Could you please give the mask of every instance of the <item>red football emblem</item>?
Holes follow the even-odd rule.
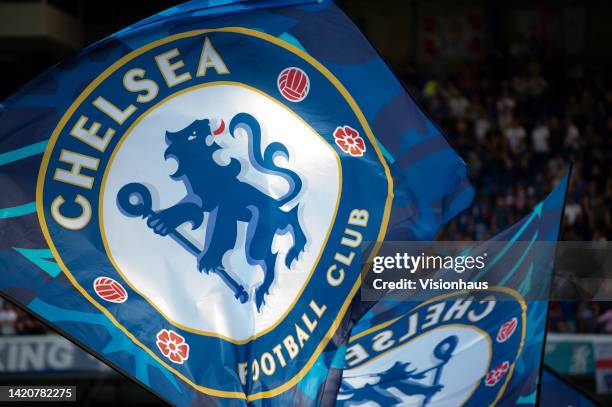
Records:
[[[128,296],[127,292],[121,284],[115,280],[111,278],[107,277],[98,277],[94,282],[94,289],[97,294],[103,299],[110,302],[117,303],[121,303],[125,302]]]
[[[277,81],[277,85],[280,92],[287,100],[294,102],[300,102],[306,97],[309,91],[310,83],[307,74],[299,68],[295,67],[290,67],[283,70],[279,75]]]
[[[509,338],[510,338],[517,328],[518,322],[516,316],[502,325],[499,330],[496,338],[497,342],[501,343],[505,342]]]
[[[490,387],[496,385],[503,377],[510,367],[510,363],[508,361],[504,361],[495,368],[488,373],[485,378],[485,385]]]

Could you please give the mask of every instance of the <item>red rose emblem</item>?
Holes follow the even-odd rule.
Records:
[[[517,328],[518,322],[516,316],[502,325],[499,330],[496,338],[497,342],[501,343],[505,342],[509,338],[510,338]]]
[[[496,385],[502,378],[509,369],[510,365],[508,361],[504,361],[504,362],[500,364],[495,368],[490,371],[486,376],[485,381],[485,385],[490,387]]]
[[[189,345],[187,344],[182,336],[171,330],[162,329],[156,336],[157,340],[156,343],[162,354],[173,362],[181,365],[189,356]]]
[[[363,155],[366,150],[366,146],[363,139],[356,130],[347,125],[345,126],[337,127],[333,134],[336,144],[346,153],[350,154],[351,156],[355,156],[359,157]]]

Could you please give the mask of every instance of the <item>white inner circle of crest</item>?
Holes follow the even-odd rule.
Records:
[[[469,327],[442,326],[416,338],[358,367],[344,371],[343,381],[354,390],[342,391],[337,399],[347,402],[354,397],[358,399],[358,391],[366,386],[375,385],[384,380],[381,376],[399,362],[403,365],[406,372],[411,372],[414,378],[408,380],[414,385],[413,390],[415,394],[407,394],[400,388],[402,384],[398,382],[398,386],[383,387],[386,392],[397,401],[397,406],[421,406],[426,397],[427,387],[434,384],[436,368],[442,362],[434,356],[434,347],[449,336],[456,336],[458,341],[452,357],[442,366],[438,384],[444,386],[433,395],[426,406],[431,407],[457,407],[467,401],[488,371],[492,352],[490,339],[477,330]],[[362,405],[370,407],[384,407],[374,400]],[[416,391],[419,387],[423,389],[423,395]]]
[[[141,294],[174,324],[185,329],[219,335],[238,341],[260,334],[276,325],[298,297],[317,263],[335,216],[341,179],[338,157],[325,141],[293,113],[267,96],[244,86],[218,84],[193,89],[167,100],[148,113],[125,137],[107,171],[102,200],[102,228],[110,258],[130,286]],[[226,182],[245,182],[273,198],[281,197],[289,190],[289,184],[281,177],[260,172],[250,162],[247,146],[249,136],[239,128],[234,139],[229,133],[229,124],[234,115],[245,112],[256,118],[262,129],[262,150],[271,142],[281,142],[289,152],[289,161],[280,156],[274,160],[277,165],[294,171],[302,180],[301,194],[280,209],[287,211],[299,204],[298,218],[307,240],[305,250],[289,269],[284,265],[285,255],[292,244],[291,233],[276,234],[270,251],[279,253],[272,285],[260,311],[255,307],[254,292],[263,280],[263,267],[248,264],[246,256],[247,224],[241,221],[215,227],[237,227],[237,238],[234,248],[223,257],[223,266],[235,280],[244,286],[250,298],[244,305],[237,300],[229,286],[215,273],[204,274],[198,270],[196,257],[170,237],[155,234],[141,217],[128,217],[118,209],[117,198],[118,191],[128,183],[142,183],[152,192],[152,209],[156,211],[175,205],[186,197],[187,189],[182,182],[170,178],[178,164],[172,159],[163,159],[166,148],[165,131],[177,132],[196,120],[210,119],[212,132],[224,121],[226,130],[213,138],[222,148],[212,156],[219,165],[228,164],[230,157],[238,158],[242,166],[238,177]],[[195,231],[186,223],[177,229],[199,248],[203,248],[209,215],[205,211],[203,224]],[[227,200],[241,200],[242,196],[227,196]]]

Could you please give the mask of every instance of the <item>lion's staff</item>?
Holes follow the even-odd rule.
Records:
[[[433,370],[435,371],[432,386],[436,386],[439,385],[443,369],[452,357],[458,343],[458,337],[454,335],[450,335],[435,346],[433,354],[440,362],[431,368],[420,373],[424,373]],[[421,405],[423,407],[427,405],[433,396],[433,393],[426,396]]]
[[[117,197],[117,203],[122,212],[131,217],[140,217],[146,219],[153,215],[151,195],[149,190],[145,185],[138,183],[130,183],[123,186],[120,190]],[[243,304],[248,300],[248,294],[242,285],[229,275],[223,267],[218,267],[213,270],[226,284],[233,292],[235,297]],[[175,228],[168,233],[172,238],[196,257],[200,254],[200,250],[188,239]]]

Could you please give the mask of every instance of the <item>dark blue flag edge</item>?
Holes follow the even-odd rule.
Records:
[[[540,358],[537,388],[536,401],[536,405],[540,406],[540,402],[542,390],[542,377],[544,366],[544,347],[545,347],[548,335],[548,320],[550,312],[550,301],[549,299],[546,309],[546,313],[544,318],[545,324],[545,328],[544,337],[541,345],[540,354]],[[573,166],[571,163],[564,179],[566,184],[565,187],[566,192],[564,196],[563,203],[561,210],[561,218],[556,240],[558,241],[562,233],[565,218],[564,215],[567,202],[567,197],[572,175]],[[551,281],[549,286],[548,297],[549,298],[552,291],[552,279],[554,279],[555,272],[553,267]],[[556,247],[554,256],[556,257]]]
[[[549,375],[566,386],[570,388],[574,391],[581,397],[592,403],[595,406],[605,406],[604,402],[596,398],[589,392],[582,388],[581,386],[556,372],[554,369],[546,365],[542,365],[542,375]],[[541,376],[540,381],[540,386],[545,387],[543,376]],[[542,405],[539,400],[537,406],[548,407],[554,407],[547,405]],[[585,406],[579,405],[578,407],[587,407]]]

